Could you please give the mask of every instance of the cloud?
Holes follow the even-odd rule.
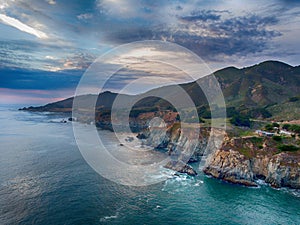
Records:
[[[77,16],[78,19],[83,20],[87,20],[93,18],[93,14],[89,13],[83,13],[85,14],[81,14]]]
[[[47,4],[54,5],[56,4],[56,1],[54,0],[45,0],[49,3]]]
[[[90,53],[88,50],[81,49],[62,44],[57,44],[50,42],[49,43],[32,41],[26,40],[11,40],[9,41],[0,39],[0,65],[3,67],[10,67],[31,68],[36,68],[44,70],[55,71],[70,69],[86,69],[93,61],[96,57],[95,54]]]
[[[10,26],[10,30],[16,30],[14,33],[0,25],[0,32],[5,33],[1,40],[8,39],[8,46],[12,38],[17,39],[37,41],[38,45],[20,46],[18,50],[5,51],[0,61],[6,64],[11,60],[16,60],[10,63],[16,65],[16,61],[22,65],[54,71],[70,68],[85,68],[91,60],[74,56],[80,52],[100,54],[119,44],[144,40],[162,40],[174,42],[189,48],[207,61],[225,61],[230,65],[232,60],[242,57],[251,57],[264,54],[273,55],[281,55],[299,52],[298,34],[299,20],[299,8],[297,4],[288,4],[297,1],[289,0],[260,1],[256,0],[239,3],[232,0],[225,1],[213,0],[209,1],[199,0],[186,1],[181,0],[169,1],[154,0],[150,1],[144,0],[97,0],[77,1],[59,0],[55,6],[48,5],[57,1],[51,0],[0,0],[0,13],[23,23],[36,31],[40,31],[49,37],[45,39],[39,38],[35,35],[23,32],[19,31]],[[57,44],[57,48],[42,46],[41,42],[48,46]],[[44,57],[48,56],[55,56],[56,60]]]
[[[97,3],[97,5],[101,12],[114,16],[116,16],[124,18],[124,17],[127,18],[134,16],[138,13],[139,7],[140,6],[139,1],[135,0],[130,0],[126,1],[122,0],[98,0]]]
[[[49,37],[43,32],[33,28],[29,26],[14,18],[7,16],[3,14],[0,14],[0,21],[4,22],[3,23],[16,28],[20,30],[21,31],[31,34],[41,39],[45,39]]]
[[[222,56],[244,55],[261,52],[263,52],[267,47],[271,40],[281,35],[280,31],[277,31],[272,27],[278,24],[279,20],[270,16],[263,17],[258,15],[252,14],[241,16],[232,16],[226,11],[195,11],[189,15],[179,17],[176,25],[166,26],[156,26],[145,28],[136,27],[113,32],[107,33],[107,40],[111,40],[120,43],[126,43],[140,40],[155,39],[164,40],[177,43],[188,48],[207,60],[218,61]]]
[[[90,65],[96,58],[96,56],[92,54],[84,52],[78,52],[80,53],[75,53],[75,54],[67,58],[62,60],[63,65],[62,70],[70,69],[74,69],[79,70],[87,69]]]
[[[192,14],[188,16],[184,16],[180,18],[184,21],[189,21],[187,22],[194,21],[203,21],[205,22],[209,20],[217,21],[221,19],[221,15],[214,13],[214,11],[212,11],[208,10],[208,11],[203,10],[197,12],[197,11],[190,13]]]

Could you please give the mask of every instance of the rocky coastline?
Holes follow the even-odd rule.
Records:
[[[203,168],[204,173],[215,178],[228,182],[241,185],[253,187],[257,186],[257,180],[263,180],[268,184],[275,188],[286,187],[300,189],[300,151],[291,152],[279,151],[278,147],[278,143],[269,137],[230,137],[226,134],[223,143],[220,148],[215,151],[210,153]],[[137,138],[143,140],[143,144],[150,146],[161,151],[165,151],[172,157],[172,161],[164,167],[193,176],[197,175],[197,172],[188,164],[201,161],[204,153],[207,147],[209,136],[212,128],[206,127],[201,127],[199,137],[197,141],[190,141],[188,135],[182,135],[180,125],[175,119],[175,114],[168,118],[167,122],[167,130],[153,130],[149,132],[147,124],[154,115],[153,113],[139,114],[139,118],[131,119],[130,124],[132,131],[137,133]],[[104,117],[95,121],[95,125],[99,128],[113,131],[111,121]],[[159,116],[171,115],[169,111]],[[77,122],[86,122],[87,121],[76,118]]]
[[[275,188],[288,187],[296,189],[300,189],[300,156],[299,152],[280,152],[275,148],[273,146],[272,140],[268,138],[262,140],[263,148],[259,149],[253,142],[253,138],[232,138],[225,141],[221,149],[218,150],[211,155],[206,164],[203,171],[207,174],[218,179],[221,179],[228,182],[249,186],[257,186],[255,181],[259,180],[263,180],[268,184]],[[249,154],[245,152],[249,150]]]
[[[296,189],[300,189],[300,151],[290,152],[279,151],[277,147],[278,143],[269,137],[229,137],[226,133],[223,143],[220,148],[208,155],[203,168],[203,172],[208,175],[213,177],[230,183],[242,185],[250,187],[257,187],[257,180],[262,180],[274,188],[287,187]],[[168,163],[165,167],[182,173],[186,173],[194,177],[198,173],[188,164],[191,162],[199,162],[202,158],[204,152],[207,146],[210,129],[206,128],[202,128],[198,143],[190,143],[188,139],[180,134],[180,128],[173,125],[167,132],[159,146],[153,146],[153,143],[158,143],[154,138],[160,135],[156,133],[149,135],[141,133],[137,136],[145,138],[147,145],[151,145],[157,149],[163,149],[171,154],[180,150],[181,156]],[[189,159],[184,158],[184,151],[193,152]]]

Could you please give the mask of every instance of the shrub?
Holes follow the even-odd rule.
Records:
[[[237,109],[236,111],[235,107],[227,107],[226,109],[227,117],[232,117],[237,114],[238,114]]]
[[[282,137],[280,136],[273,136],[272,139],[278,142],[281,142],[282,141]]]
[[[272,131],[274,129],[273,124],[267,124],[265,127],[266,130],[268,131]]]
[[[264,118],[268,118],[272,117],[272,115],[269,111],[264,108],[258,108],[250,110],[248,114],[249,114],[250,117],[255,118],[261,117]]]
[[[291,125],[289,124],[284,124],[282,127],[283,129],[288,130],[289,130],[289,129]]]
[[[294,145],[279,145],[278,148],[279,150],[284,151],[290,151],[291,152],[296,151],[300,150],[298,149],[300,148]]]
[[[263,142],[263,138],[261,137],[251,137],[251,139],[250,139],[252,143],[256,144],[257,146],[257,144],[262,145]]]
[[[250,127],[251,125],[250,118],[247,116],[242,115],[238,114],[236,115],[235,115],[230,119],[230,123],[236,126]]]
[[[289,102],[295,102],[299,100],[300,100],[300,98],[298,97],[291,97],[290,99],[289,97]]]
[[[294,132],[299,134],[300,132],[300,126],[295,124],[294,124],[290,126],[289,130],[293,131]]]

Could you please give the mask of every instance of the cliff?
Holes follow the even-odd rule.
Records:
[[[213,177],[219,179],[232,183],[248,186],[257,186],[256,180],[263,180],[274,188],[285,187],[300,189],[300,151],[296,149],[291,149],[285,148],[281,150],[280,146],[297,146],[297,140],[292,138],[284,138],[279,142],[270,137],[230,137],[226,134],[223,142],[220,148],[213,152],[209,153],[203,169],[204,173]],[[173,160],[165,166],[176,171],[189,174],[193,176],[197,174],[186,162],[195,162],[200,161],[207,147],[209,135],[212,128],[200,128],[200,133],[198,141],[193,140],[192,134],[182,135],[179,123],[175,123],[167,129],[166,133],[163,135],[164,129],[153,130],[147,133],[139,134],[139,137],[147,138],[144,143],[157,149],[167,151]]]
[[[152,129],[150,133],[149,130],[147,130],[139,134],[138,137],[144,139],[144,144],[152,147],[157,150],[164,151],[168,153],[172,161],[165,165],[165,167],[182,173],[186,173],[192,176],[197,175],[197,172],[189,165],[187,163],[197,162],[200,161],[207,147],[209,137],[211,128],[200,128],[199,136],[197,138],[192,129],[185,129],[186,132],[182,132],[182,128],[180,127],[180,123],[174,123],[166,129]]]
[[[283,152],[278,150],[277,143],[270,138],[262,138],[253,137],[249,138],[227,138],[221,148],[212,154],[207,161],[204,170],[205,173],[219,179],[233,183],[249,186],[257,186],[255,180],[262,179],[267,183],[276,188],[283,187],[289,187],[299,189],[300,187],[300,155],[299,151],[291,152]]]

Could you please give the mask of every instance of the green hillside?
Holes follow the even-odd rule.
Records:
[[[300,66],[294,67],[284,63],[276,61],[267,61],[253,66],[240,69],[233,67],[225,68],[215,72],[214,74],[222,89],[225,100],[228,113],[232,114],[237,113],[247,115],[253,118],[273,118],[285,120],[288,119],[300,119],[299,109],[300,101],[291,101],[300,94]],[[208,104],[204,94],[196,81],[180,85],[189,95],[194,102],[198,109],[199,115],[202,117],[208,116],[209,112]],[[182,96],[171,86],[167,86],[158,88],[137,96],[121,95],[124,100],[124,104],[134,101],[137,97],[141,99],[145,96],[161,94],[172,100],[179,100]],[[168,102],[156,97],[148,97],[135,104],[135,108],[142,110],[144,108],[156,110],[159,109],[171,109],[172,107]],[[72,98],[39,107],[27,108],[33,111],[56,111],[71,110],[72,106]],[[110,108],[117,94],[109,92],[100,93],[97,103],[98,110],[105,108],[106,110]],[[88,104],[89,100],[95,100],[96,95],[88,95],[86,96],[81,96],[83,104]],[[197,82],[202,82],[202,79]]]

